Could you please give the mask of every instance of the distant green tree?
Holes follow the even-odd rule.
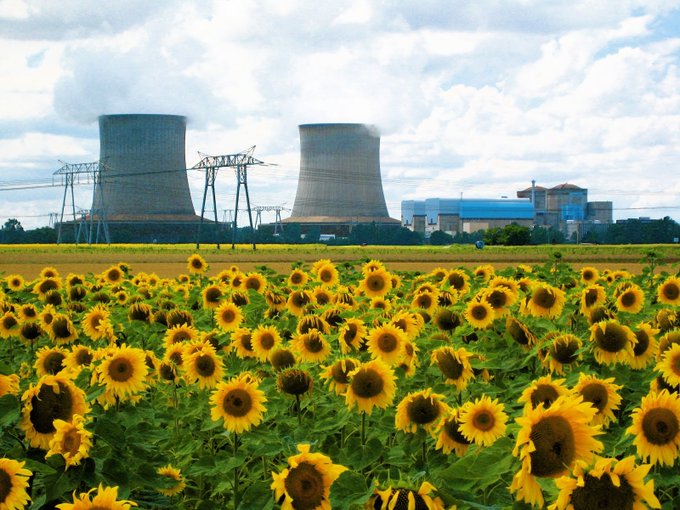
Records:
[[[551,227],[534,226],[530,231],[531,241],[530,239],[530,244],[534,245],[545,244],[563,244],[565,239],[564,234],[560,231],[551,226]]]
[[[4,224],[0,232],[0,242],[10,244],[14,244],[21,243],[23,238],[24,230],[20,222],[15,218],[9,218]]]
[[[453,243],[454,237],[451,235],[441,230],[438,230],[431,233],[429,240],[431,245],[448,245]]]

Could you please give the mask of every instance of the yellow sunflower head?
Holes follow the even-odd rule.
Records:
[[[315,329],[310,329],[307,333],[295,335],[292,340],[291,344],[291,348],[296,354],[299,359],[309,362],[322,362],[331,354],[331,347],[323,333]]]
[[[432,351],[430,360],[432,364],[436,364],[442,374],[445,378],[445,383],[455,385],[459,392],[466,388],[468,383],[474,376],[474,372],[470,363],[471,353],[463,348],[455,349],[449,346],[443,346]]]
[[[368,334],[367,342],[368,350],[374,358],[380,359],[391,366],[398,365],[402,360],[405,354],[404,350],[405,344],[408,340],[406,333],[399,328],[392,324],[385,324],[379,327],[371,329]]]
[[[12,274],[5,277],[5,282],[10,291],[19,291],[23,289],[25,285],[25,279],[20,275],[16,274]]]
[[[476,329],[485,329],[491,326],[496,316],[492,306],[484,299],[479,300],[475,299],[471,299],[467,305],[464,312],[464,316],[468,323]]]
[[[299,268],[294,268],[291,272],[287,280],[288,285],[292,287],[301,287],[307,284],[309,280],[309,275],[303,270]]]
[[[529,314],[538,317],[543,317],[551,319],[558,317],[562,312],[566,300],[564,291],[558,288],[543,282],[539,282],[534,285],[530,298],[526,304],[526,308]]]
[[[216,354],[215,350],[211,347],[205,346],[183,357],[183,361],[182,365],[185,371],[186,382],[193,383],[197,382],[201,389],[208,388],[212,389],[221,381],[224,374],[223,363],[221,357]]]
[[[378,510],[409,510],[413,509],[434,510],[444,510],[445,507],[442,499],[434,494],[437,489],[431,483],[423,481],[418,491],[412,489],[400,487],[394,488],[390,486],[384,490],[376,489],[369,500],[367,508]]]
[[[613,364],[618,362],[629,363],[634,355],[633,349],[637,341],[636,336],[628,326],[620,324],[616,319],[611,319],[593,324],[590,329],[591,333],[590,339],[594,347],[594,354],[597,362],[603,364]]]
[[[54,425],[56,430],[54,436],[49,443],[49,449],[45,456],[60,455],[64,458],[66,468],[73,466],[79,465],[83,459],[89,457],[89,452],[92,445],[92,433],[85,428],[85,420],[83,416],[75,414],[70,422],[59,419],[55,420]]]
[[[412,392],[405,396],[398,405],[395,417],[395,427],[407,433],[415,433],[419,426],[427,431],[432,432],[437,425],[442,417],[450,412],[450,408],[444,401],[444,395],[433,393],[430,388],[416,392]]]
[[[461,433],[470,441],[482,446],[490,446],[499,438],[505,434],[507,415],[504,411],[504,405],[496,399],[492,400],[489,396],[483,395],[482,397],[466,403],[460,408],[458,418],[460,423],[459,428]]]
[[[261,274],[257,272],[248,272],[245,277],[242,284],[243,289],[247,291],[252,290],[262,295],[266,290],[268,285],[267,279]]]
[[[60,510],[93,510],[97,509],[110,510],[129,510],[134,506],[138,506],[135,502],[128,500],[118,500],[118,487],[104,487],[101,483],[97,489],[92,489],[86,493],[81,493],[77,496],[73,494],[73,503],[62,503],[55,506]]]
[[[204,308],[214,310],[220,306],[226,295],[226,288],[224,284],[220,282],[220,283],[208,285],[204,287],[201,293],[203,305]]]
[[[531,408],[535,408],[542,404],[544,409],[548,409],[560,396],[568,395],[570,390],[564,385],[565,379],[553,379],[549,374],[532,381],[528,387],[524,389],[518,401]]]
[[[633,331],[637,340],[633,350],[634,356],[629,362],[631,368],[638,370],[645,368],[653,359],[657,352],[658,348],[658,342],[655,336],[659,333],[659,329],[655,329],[649,323],[643,322],[637,325]]]
[[[441,449],[444,454],[449,455],[452,451],[459,456],[464,456],[472,442],[464,436],[460,430],[459,409],[453,409],[439,421],[436,448]]]
[[[243,359],[251,357],[255,357],[252,341],[252,331],[248,328],[239,327],[231,333],[231,342],[230,346],[236,353],[238,357]]]
[[[267,360],[273,349],[274,349],[281,345],[282,340],[278,329],[272,325],[267,326],[263,325],[259,325],[252,333],[251,340],[253,351],[256,357],[262,361],[267,361]]]
[[[676,306],[680,305],[680,278],[674,276],[668,278],[661,284],[657,287],[657,300],[662,303]]]
[[[34,366],[36,373],[39,377],[46,375],[55,375],[61,372],[67,367],[65,361],[68,351],[65,349],[58,347],[50,347],[46,346],[37,351]]]
[[[0,460],[0,508],[11,510],[16,509],[23,509],[28,505],[31,499],[26,490],[29,486],[29,478],[34,474],[29,470],[24,467],[26,461],[17,461],[3,456]]]
[[[208,268],[208,265],[201,255],[197,254],[193,254],[188,257],[187,262],[187,268],[190,273],[195,274],[202,274],[206,272]]]
[[[338,334],[338,340],[342,354],[347,354],[352,350],[359,350],[363,339],[367,335],[367,330],[362,320],[358,318],[351,317],[347,319],[339,329]]]
[[[176,495],[182,492],[186,486],[186,483],[181,473],[180,469],[176,468],[169,464],[159,468],[155,471],[167,480],[167,487],[157,489],[159,493],[171,497]]]
[[[543,362],[548,368],[551,373],[564,374],[564,367],[569,366],[574,366],[581,357],[580,350],[582,346],[582,340],[577,336],[570,333],[558,333],[547,338],[545,353],[542,359]]]
[[[220,382],[210,397],[211,406],[211,416],[214,421],[223,420],[224,428],[231,432],[238,433],[249,431],[252,427],[260,424],[266,409],[263,404],[267,401],[264,393],[259,388],[259,383],[250,377],[239,376],[225,382]]]
[[[110,347],[108,353],[96,368],[95,372],[98,383],[105,386],[112,395],[123,401],[145,389],[148,370],[146,363],[146,353],[141,349],[123,344],[119,347]]]
[[[0,397],[9,394],[14,395],[18,395],[20,388],[19,384],[20,380],[19,376],[16,374],[4,375],[0,374]]]
[[[375,360],[362,364],[349,374],[350,382],[345,395],[346,404],[350,410],[356,405],[360,411],[364,412],[370,415],[374,407],[378,407],[383,409],[389,406],[393,402],[396,386],[394,373],[387,364],[380,360]]]
[[[618,410],[621,403],[621,397],[618,392],[622,386],[614,384],[614,378],[610,378],[604,379],[591,375],[580,373],[578,382],[574,387],[572,391],[582,397],[584,402],[589,402],[597,411],[593,419],[593,424],[606,427],[617,418],[614,415],[614,411]]]
[[[632,425],[627,429],[627,433],[635,437],[633,442],[637,449],[637,455],[646,461],[647,457],[652,465],[659,464],[673,466],[678,455],[680,440],[680,396],[676,393],[669,393],[666,389],[656,393],[651,393],[643,397],[639,408],[635,409],[632,414]]]
[[[599,280],[600,276],[599,270],[597,268],[590,266],[585,266],[580,271],[580,276],[581,282],[587,285],[593,284]]]
[[[383,269],[377,269],[364,274],[364,278],[360,282],[358,288],[369,298],[385,296],[392,288],[392,282],[390,273]]]
[[[627,282],[618,286],[615,292],[616,300],[615,304],[617,309],[621,312],[634,313],[632,314],[638,313],[643,309],[645,302],[645,295],[643,290],[638,285]]]
[[[310,305],[312,305],[316,302],[313,293],[307,290],[296,290],[291,292],[287,300],[286,304],[288,311],[294,315],[301,316],[305,313],[305,309]]]
[[[217,324],[222,331],[233,331],[239,328],[244,318],[242,311],[237,305],[230,301],[224,301],[214,310],[214,317]]]

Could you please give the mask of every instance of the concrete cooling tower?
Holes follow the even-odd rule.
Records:
[[[299,177],[295,201],[291,215],[285,222],[307,224],[347,224],[364,223],[399,224],[399,221],[389,217],[382,186],[379,155],[380,137],[374,126],[359,124],[305,124],[299,126],[301,153]]]
[[[186,170],[185,145],[186,117],[173,115],[138,114],[123,114],[119,115],[103,115],[99,117],[100,143],[100,159],[106,166],[102,172],[101,194],[96,190],[93,208],[96,212],[100,210],[102,196],[108,220],[112,222],[184,222],[197,220],[191,198]]]

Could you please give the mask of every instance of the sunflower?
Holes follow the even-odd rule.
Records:
[[[150,305],[143,303],[133,303],[128,310],[128,319],[132,321],[153,322],[153,311]]]
[[[659,333],[659,329],[654,329],[649,323],[643,322],[637,325],[633,331],[637,340],[633,350],[634,355],[629,361],[629,365],[636,370],[640,370],[645,368],[649,364],[656,354],[658,347],[658,343],[655,335]]]
[[[438,304],[438,291],[433,292],[425,291],[423,292],[418,292],[413,298],[411,305],[414,308],[420,309],[430,313],[434,311]]]
[[[637,449],[638,456],[645,460],[649,458],[652,465],[659,463],[663,465],[673,466],[678,455],[678,448],[680,444],[680,395],[664,389],[657,393],[647,395],[642,398],[641,405],[632,412],[632,424],[625,432],[635,437],[633,442]]]
[[[493,309],[496,317],[504,317],[510,312],[509,308],[517,301],[517,295],[509,288],[503,285],[499,285],[499,286],[487,288],[482,294],[483,299],[489,303]]]
[[[0,397],[9,394],[14,395],[18,395],[20,388],[19,384],[20,380],[19,376],[16,374],[4,375],[0,374]]]
[[[203,308],[213,310],[219,307],[226,295],[226,286],[221,282],[217,284],[207,285],[201,292]]]
[[[452,289],[456,291],[459,296],[465,295],[469,292],[470,286],[470,277],[464,270],[460,269],[453,269],[447,273],[445,279],[445,283]]]
[[[315,329],[310,329],[307,333],[294,336],[291,342],[291,347],[301,360],[309,362],[322,362],[331,354],[331,347],[323,334]]]
[[[590,285],[594,283],[599,280],[600,276],[599,272],[596,268],[589,266],[585,266],[580,271],[580,276],[581,282],[587,285]]]
[[[267,279],[261,274],[257,272],[250,272],[246,274],[242,284],[243,289],[247,291],[252,290],[260,294],[264,294],[267,288],[268,284]]]
[[[362,320],[354,317],[349,317],[340,327],[338,333],[338,340],[342,354],[347,354],[352,350],[359,350],[363,338],[367,335],[367,330]]]
[[[205,346],[188,355],[184,356],[182,365],[185,371],[185,375],[187,382],[192,383],[198,382],[199,388],[203,389],[206,388],[213,389],[224,375],[223,362],[212,347]]]
[[[239,271],[236,271],[231,274],[229,281],[230,286],[234,290],[238,290],[243,288],[243,282],[247,276],[243,272]]]
[[[29,478],[34,474],[29,470],[24,468],[25,462],[3,457],[0,460],[0,508],[8,510],[20,510],[26,507],[31,499],[26,490],[29,486]]]
[[[316,278],[322,285],[329,286],[337,285],[339,282],[339,273],[337,269],[333,263],[328,262],[317,268],[316,273]]]
[[[102,338],[106,337],[106,333],[109,328],[104,323],[108,322],[111,313],[105,305],[101,304],[97,304],[90,309],[83,318],[82,323],[83,332],[91,339],[96,341]]]
[[[106,282],[110,284],[117,284],[122,282],[125,278],[125,274],[118,265],[114,265],[104,271],[101,275]]]
[[[544,340],[550,344],[546,346],[544,357],[542,355],[542,361],[551,373],[555,373],[563,375],[565,366],[571,366],[577,362],[581,357],[579,352],[582,346],[582,340],[577,336],[570,333],[557,333]]]
[[[44,333],[43,330],[38,322],[29,321],[22,324],[19,334],[19,338],[26,343],[33,343],[38,337]]]
[[[397,429],[407,433],[415,433],[419,426],[431,433],[436,426],[443,415],[450,413],[451,409],[444,401],[444,395],[433,393],[429,387],[428,389],[416,392],[411,392],[405,396],[397,406],[395,418],[395,426]]]
[[[224,428],[234,433],[241,433],[250,430],[252,426],[260,425],[266,408],[263,404],[268,401],[264,393],[259,388],[259,383],[248,374],[243,374],[228,381],[219,383],[210,398],[212,421],[223,419]]]
[[[592,467],[585,462],[578,460],[571,475],[563,476],[554,482],[560,491],[555,504],[550,507],[556,510],[595,508],[606,510],[618,510],[626,508],[636,509],[653,508],[661,508],[660,503],[654,494],[654,480],[644,481],[651,467],[647,464],[636,466],[634,457],[630,456],[620,460],[613,458],[599,458]]]
[[[596,284],[590,284],[580,292],[580,311],[585,316],[589,316],[596,309],[604,304],[606,300],[606,293],[603,286]]]
[[[542,405],[544,409],[548,409],[560,396],[568,395],[570,390],[564,385],[565,379],[552,379],[551,375],[547,375],[533,380],[529,386],[523,390],[518,402],[522,403],[532,409]]]
[[[563,307],[565,303],[565,295],[564,291],[548,284],[539,282],[534,285],[530,296],[526,304],[526,308],[529,314],[536,317],[543,317],[551,319],[558,317],[562,312]]]
[[[360,361],[354,358],[342,358],[337,360],[331,365],[324,367],[323,373],[321,371],[320,377],[328,382],[330,389],[334,391],[338,395],[344,395],[350,382],[349,374],[360,365]]]
[[[312,291],[315,301],[318,305],[323,306],[328,304],[332,302],[334,296],[332,292],[325,286],[317,286]]]
[[[618,311],[621,311],[635,314],[640,312],[644,306],[645,296],[644,291],[639,286],[629,282],[625,282],[617,287],[614,293],[616,300],[615,304]]]
[[[371,329],[368,333],[367,338],[367,347],[373,358],[380,359],[390,366],[394,366],[399,364],[404,356],[404,345],[408,339],[407,335],[399,328],[391,324],[385,324],[379,327]]]
[[[25,284],[25,279],[20,275],[16,274],[12,274],[5,277],[5,282],[10,291],[20,291],[24,288]]]
[[[236,353],[239,358],[243,359],[255,356],[252,343],[252,331],[248,328],[244,328],[240,327],[233,331],[231,335],[232,339],[230,346]]]
[[[62,286],[60,279],[52,277],[44,277],[34,285],[33,289],[33,293],[38,295],[41,300],[43,300],[48,292],[52,290],[60,290]]]
[[[373,360],[362,364],[357,368],[349,373],[350,382],[345,395],[346,404],[350,410],[356,405],[360,411],[364,412],[370,415],[374,407],[378,407],[383,409],[391,405],[393,401],[396,387],[395,382],[396,377],[390,367],[380,360]]]
[[[281,335],[275,326],[271,326],[259,325],[253,332],[252,330],[251,341],[252,347],[255,357],[262,361],[267,361],[268,358],[273,349],[274,349],[281,345]]]
[[[21,325],[16,315],[11,311],[6,311],[0,318],[0,337],[4,338],[17,337],[20,335]]]
[[[670,277],[657,287],[657,300],[661,303],[678,306],[680,303],[680,278],[676,277]]]
[[[78,496],[73,493],[73,503],[63,503],[56,505],[56,509],[63,510],[130,510],[130,508],[137,505],[135,502],[127,500],[118,500],[118,487],[104,487],[101,483],[97,489],[92,489],[86,493],[82,493]],[[96,490],[98,491],[92,498],[91,494]]]
[[[386,268],[383,263],[379,260],[375,259],[372,259],[362,265],[361,271],[364,276],[372,272],[380,270],[386,271]]]
[[[495,268],[491,265],[481,265],[476,267],[473,271],[473,275],[478,279],[485,281],[489,281],[491,278],[495,276]]]
[[[269,362],[276,371],[279,371],[294,366],[296,362],[296,359],[294,354],[291,350],[286,348],[279,347],[274,349],[270,352],[269,358]]]
[[[590,327],[591,334],[590,339],[595,347],[594,355],[597,362],[601,364],[613,364],[619,362],[629,362],[634,356],[634,347],[637,341],[636,336],[629,327],[621,324],[615,319],[597,322]]]
[[[193,326],[185,324],[174,326],[166,330],[163,341],[165,346],[167,347],[171,345],[178,344],[187,343],[198,339],[200,335],[198,329]]]
[[[506,317],[505,330],[512,339],[518,344],[522,346],[531,346],[536,343],[536,337],[530,330],[527,325],[512,316]]]
[[[391,316],[389,323],[397,327],[403,331],[409,339],[415,339],[418,335],[423,324],[421,322],[422,318],[419,314],[406,311],[399,311]]]
[[[307,290],[297,290],[292,292],[291,292],[287,300],[286,306],[289,312],[297,316],[303,315],[307,306],[316,302],[313,294]]]
[[[303,270],[299,268],[294,268],[291,272],[287,280],[288,285],[294,287],[301,287],[306,285],[309,280],[309,275]]]
[[[187,262],[187,268],[190,273],[195,274],[202,274],[206,272],[208,268],[207,262],[198,254],[193,254],[188,257]]]
[[[35,305],[31,303],[25,303],[18,307],[16,312],[19,319],[22,323],[29,322],[34,322],[39,320],[39,313]]]
[[[498,402],[498,399],[491,400],[489,396],[484,395],[473,402],[467,402],[460,408],[458,418],[460,423],[459,429],[465,438],[481,446],[489,446],[505,433],[507,419],[507,415],[504,411],[504,405]]]
[[[296,330],[298,334],[302,334],[307,333],[311,329],[315,329],[325,334],[330,333],[330,325],[325,319],[320,316],[312,314],[307,314],[299,318],[297,325]]]
[[[491,305],[485,300],[470,299],[466,307],[464,313],[464,317],[470,325],[477,329],[485,329],[491,326],[495,318],[495,313]]]
[[[462,319],[459,313],[447,307],[438,307],[434,313],[433,318],[433,322],[440,331],[452,332],[453,331],[462,324]]]
[[[558,398],[547,410],[542,405],[535,408],[525,407],[522,416],[516,419],[521,428],[518,433],[513,453],[521,461],[521,469],[514,475],[510,490],[519,501],[523,500],[530,504],[542,506],[544,501],[541,488],[536,478],[555,478],[568,472],[578,460],[590,461],[593,457],[594,453],[603,449],[603,444],[594,437],[600,433],[599,428],[590,424],[597,410],[589,403],[584,402],[578,397],[567,396]]]
[[[293,368],[281,370],[277,376],[277,387],[281,392],[298,397],[306,393],[311,394],[313,386],[313,379],[307,371]]]
[[[436,364],[439,369],[445,378],[445,383],[455,385],[458,391],[462,391],[466,388],[469,381],[475,376],[469,360],[473,355],[463,348],[455,349],[449,346],[444,346],[432,351],[430,359],[431,364]]]
[[[364,278],[359,283],[359,290],[363,292],[368,298],[377,297],[383,297],[391,290],[392,286],[391,276],[385,269],[377,269],[375,270],[364,274]]]
[[[214,311],[214,317],[217,324],[222,331],[232,331],[238,328],[243,320],[243,314],[240,308],[230,301],[223,301]]]
[[[680,330],[672,330],[667,332],[659,338],[658,349],[656,355],[657,361],[661,361],[663,354],[675,344],[680,344]]]
[[[57,313],[54,316],[47,331],[48,335],[55,344],[59,345],[72,342],[78,338],[78,332],[70,318],[66,314]]]
[[[56,431],[54,421],[58,419],[66,421],[71,421],[74,415],[84,415],[89,411],[83,390],[75,386],[73,382],[67,378],[60,375],[47,375],[40,378],[38,382],[25,391],[22,397],[22,417],[19,426],[25,433],[27,439],[32,447],[40,448],[45,450],[49,449],[49,443]]]
[[[275,494],[275,498],[281,505],[281,510],[331,510],[330,501],[330,488],[333,483],[347,468],[341,465],[334,464],[330,458],[320,453],[311,453],[309,444],[297,444],[298,454],[288,458],[288,467],[277,473],[272,473],[273,480],[271,487]]]
[[[180,469],[173,467],[170,463],[165,466],[161,467],[156,470],[156,473],[167,479],[167,483],[172,485],[165,488],[157,488],[158,492],[166,496],[171,497],[176,495],[182,492],[186,486],[185,480],[181,473]]]
[[[431,495],[438,489],[430,483],[424,481],[417,491],[406,488],[395,488],[389,487],[383,490],[376,489],[369,500],[367,508],[378,510],[445,510],[444,504],[440,497]]]
[[[69,352],[68,350],[58,347],[50,347],[46,346],[37,351],[34,366],[36,373],[40,377],[47,375],[55,375],[61,372],[66,368],[65,359]]]
[[[146,386],[146,379],[148,368],[145,361],[146,355],[142,349],[131,347],[123,344],[119,347],[111,347],[109,352],[95,371],[97,382],[103,385],[116,397],[122,400],[144,390]]]
[[[437,427],[437,438],[436,449],[441,449],[443,453],[447,455],[454,451],[457,456],[464,456],[472,442],[465,437],[460,430],[459,409],[451,409],[448,414],[441,419]]]
[[[54,421],[54,426],[56,430],[54,436],[49,443],[49,449],[45,456],[60,455],[64,458],[66,468],[73,466],[79,465],[82,459],[89,457],[89,452],[92,445],[92,433],[85,428],[85,420],[83,416],[75,414],[70,422],[59,419]]]
[[[167,347],[166,348],[164,353],[163,360],[170,363],[179,368],[183,366],[183,358],[185,346],[184,344],[174,344]]]
[[[622,386],[614,384],[615,378],[602,379],[592,375],[580,373],[578,382],[574,387],[572,391],[576,394],[580,394],[584,402],[588,402],[597,409],[592,424],[599,425],[606,428],[611,422],[615,421],[614,411],[618,410],[622,400],[618,392]]]

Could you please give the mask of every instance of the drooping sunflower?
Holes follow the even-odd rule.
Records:
[[[43,300],[48,292],[52,290],[59,290],[63,287],[60,278],[50,277],[44,277],[34,285],[33,289],[33,293],[38,295],[41,300]]]
[[[143,303],[137,302],[139,303],[133,303],[128,309],[128,319],[132,321],[153,322],[153,311],[150,305]]]
[[[299,359],[313,363],[322,362],[331,354],[331,347],[326,339],[324,334],[315,329],[310,329],[307,333],[295,335],[291,342],[291,347]]]
[[[29,322],[34,322],[39,320],[39,313],[37,307],[32,303],[25,303],[18,307],[17,312],[16,312],[19,319],[22,323]]]
[[[410,340],[415,339],[418,335],[423,325],[422,318],[420,314],[402,310],[392,315],[389,321],[389,323],[395,326],[403,331]]]
[[[19,338],[24,342],[28,344],[33,342],[40,336],[44,333],[44,332],[39,322],[31,321],[22,323],[19,334]]]
[[[163,342],[166,347],[176,344],[181,344],[191,342],[199,339],[200,335],[198,329],[191,325],[184,324],[180,325],[169,327],[164,334]]]
[[[596,284],[590,284],[580,292],[580,311],[585,316],[589,316],[597,308],[602,306],[606,300],[606,292],[603,286]]]
[[[600,433],[599,427],[590,424],[597,410],[589,402],[584,402],[578,397],[567,396],[558,398],[547,410],[542,405],[535,408],[525,407],[522,416],[516,419],[521,428],[518,433],[513,453],[521,461],[521,469],[514,475],[510,490],[518,500],[534,505],[542,506],[544,501],[542,490],[536,478],[553,478],[561,476],[568,472],[578,460],[590,461],[595,453],[603,449],[603,444],[594,437]]]
[[[430,363],[436,365],[445,377],[445,383],[455,385],[458,391],[462,391],[466,388],[469,381],[475,376],[469,360],[471,359],[472,354],[464,348],[455,349],[449,346],[445,346],[436,349],[431,352]]]
[[[524,403],[525,407],[528,406],[532,409],[542,405],[544,409],[548,409],[560,396],[569,395],[569,389],[564,385],[565,379],[552,379],[551,375],[546,375],[532,381],[528,387],[524,389],[518,400],[519,403]]]
[[[192,383],[198,382],[199,388],[203,389],[207,388],[211,389],[216,387],[217,383],[221,381],[224,374],[223,362],[212,347],[205,346],[186,356],[183,356],[183,361],[182,365],[184,369],[187,382]]]
[[[301,287],[307,284],[309,280],[309,275],[303,270],[299,268],[294,268],[291,272],[287,280],[288,285],[294,287]]]
[[[433,318],[433,322],[437,328],[441,331],[451,332],[461,325],[463,320],[459,313],[450,308],[444,307],[438,307],[434,313]]]
[[[637,340],[633,350],[634,355],[629,361],[629,365],[636,370],[640,370],[646,367],[656,355],[658,344],[656,337],[660,330],[652,327],[649,323],[641,322],[633,330]]]
[[[208,268],[208,265],[201,255],[197,254],[193,254],[188,257],[187,262],[187,268],[190,273],[195,274],[202,274],[206,272]]]
[[[225,298],[227,292],[225,284],[221,282],[205,286],[201,292],[203,308],[211,310],[218,308]]]
[[[314,294],[307,290],[301,289],[291,292],[287,300],[286,306],[289,312],[297,316],[303,315],[307,306],[315,303],[315,299]]]
[[[293,368],[281,370],[277,376],[277,387],[281,392],[298,397],[306,393],[311,394],[313,387],[313,379],[309,373],[305,370]]]
[[[386,324],[372,329],[367,333],[367,347],[373,358],[380,359],[390,366],[394,366],[399,364],[404,356],[404,346],[408,339],[405,333],[399,328],[391,324]]]
[[[364,274],[364,278],[359,283],[359,290],[365,294],[368,298],[379,297],[383,297],[391,290],[392,286],[391,275],[385,269],[377,269],[375,270]]]
[[[489,446],[492,444],[505,433],[507,419],[507,415],[504,411],[504,405],[496,399],[492,400],[489,396],[484,395],[471,402],[467,402],[460,408],[458,418],[460,423],[459,429],[465,438],[481,446]]]
[[[0,459],[0,508],[8,510],[20,510],[25,508],[31,500],[26,490],[29,486],[29,478],[34,474],[29,470],[24,468],[25,462],[4,457]]]
[[[62,503],[55,506],[60,510],[129,510],[134,506],[138,506],[135,502],[128,500],[118,500],[118,487],[105,487],[100,483],[97,489],[92,489],[85,493],[80,493],[78,497],[73,493],[73,503]],[[96,490],[96,494],[91,494]]]
[[[89,410],[85,400],[85,393],[69,379],[60,375],[47,375],[40,378],[38,382],[25,391],[22,397],[22,416],[19,426],[24,432],[28,441],[32,447],[48,450],[50,441],[54,436],[56,429],[53,422],[58,419],[66,421],[71,421],[74,415],[85,415]]]
[[[495,313],[491,305],[485,300],[470,299],[466,307],[464,313],[464,317],[470,325],[477,329],[485,329],[491,326],[495,318]]]
[[[212,421],[223,419],[224,428],[234,433],[241,433],[249,430],[254,426],[258,426],[261,422],[266,411],[264,404],[267,400],[263,391],[259,390],[259,383],[248,374],[242,375],[227,381],[219,383],[210,398]]]
[[[616,319],[611,319],[593,324],[590,329],[591,333],[590,340],[594,346],[594,355],[597,362],[601,364],[614,364],[618,362],[629,363],[634,355],[634,347],[637,342],[636,336],[628,326],[620,324]]]
[[[157,488],[158,492],[164,495],[171,497],[176,495],[182,492],[186,486],[185,480],[181,473],[180,469],[173,467],[170,463],[162,467],[156,469],[156,473],[167,479],[172,485],[165,488]]]
[[[389,487],[383,490],[376,489],[374,493],[369,500],[367,507],[376,510],[445,510],[444,501],[438,496],[433,495],[437,488],[428,482],[424,481],[417,491],[412,489],[404,488],[397,488]]]
[[[146,378],[148,370],[146,363],[146,353],[141,349],[123,344],[119,347],[111,347],[109,352],[96,368],[94,374],[98,383],[104,385],[109,392],[119,399],[124,400],[146,389]]]
[[[625,432],[635,437],[633,442],[637,449],[638,456],[645,460],[649,458],[652,465],[658,464],[673,466],[679,453],[680,441],[680,395],[664,390],[657,393],[650,393],[642,398],[641,405],[632,412],[632,424]]]
[[[6,375],[0,374],[0,397],[9,394],[14,395],[18,395],[20,389],[19,385],[20,379],[18,375],[14,374]]]
[[[385,266],[380,260],[372,259],[362,265],[361,271],[364,276],[370,273],[379,270],[387,271]]]
[[[273,350],[281,345],[282,340],[281,335],[276,327],[272,325],[266,326],[261,324],[256,329],[252,331],[251,342],[254,354],[260,361],[266,361]]]
[[[550,508],[556,510],[574,510],[595,508],[605,510],[617,510],[628,508],[641,510],[647,508],[661,508],[661,504],[654,494],[654,481],[650,480],[645,483],[644,479],[652,466],[647,464],[636,466],[634,457],[630,456],[620,460],[613,458],[599,458],[592,467],[585,462],[578,460],[571,474],[557,479],[555,483],[560,492],[556,501]]]
[[[366,336],[367,330],[362,320],[354,317],[351,317],[346,319],[344,323],[340,327],[338,333],[338,341],[342,353],[347,354],[352,350],[359,350],[363,338]]]
[[[95,341],[106,337],[108,328],[102,323],[109,321],[110,312],[106,305],[101,304],[97,304],[90,309],[83,318],[82,323],[83,332],[91,339]]]
[[[665,350],[661,356],[661,361],[658,362],[655,369],[660,372],[667,384],[671,386],[676,386],[680,385],[680,344],[674,343],[669,346],[669,348]]]
[[[342,358],[337,360],[331,365],[324,367],[323,373],[321,371],[320,377],[328,382],[330,389],[334,391],[337,395],[344,395],[350,382],[349,374],[360,365],[360,361],[354,358]]]
[[[668,278],[661,284],[657,288],[657,300],[661,303],[677,306],[680,305],[680,278],[673,276]]]
[[[252,329],[240,327],[233,331],[231,335],[231,342],[230,346],[236,353],[239,358],[244,359],[246,358],[255,357],[255,354],[252,343]]]
[[[66,368],[65,359],[69,352],[69,351],[58,346],[54,347],[46,346],[37,351],[34,366],[36,373],[39,377],[46,375],[55,375],[61,372]]]
[[[658,347],[656,355],[657,362],[661,360],[664,354],[672,345],[676,344],[680,344],[680,329],[676,329],[667,332],[659,338]]]
[[[486,264],[475,267],[473,271],[473,275],[478,279],[486,282],[490,280],[491,278],[495,276],[495,268],[491,265]]]
[[[47,332],[50,338],[55,344],[60,345],[72,342],[78,338],[78,332],[71,319],[66,314],[58,313],[54,315]]]
[[[553,335],[545,340],[547,343],[544,356],[542,356],[542,362],[548,369],[552,373],[563,375],[565,366],[573,366],[581,357],[579,351],[582,346],[582,340],[577,336],[570,333],[562,333]]]
[[[279,347],[272,350],[269,356],[269,362],[276,371],[278,371],[295,366],[296,360],[294,353],[290,349],[286,348]]]
[[[426,432],[432,433],[442,417],[450,412],[451,408],[444,402],[444,395],[432,392],[431,387],[427,389],[415,392],[411,392],[405,396],[397,406],[395,418],[395,426],[397,429],[407,433],[415,433],[418,427],[422,427]]]
[[[382,361],[377,359],[362,364],[349,374],[350,382],[345,395],[346,404],[351,411],[356,404],[360,411],[370,415],[374,407],[385,408],[392,404],[396,388],[394,372]]]
[[[459,409],[452,409],[449,414],[443,417],[440,421],[437,428],[438,432],[437,437],[436,449],[441,449],[443,453],[447,455],[454,451],[457,456],[464,456],[472,442],[463,435],[460,429]]]
[[[530,296],[526,304],[526,309],[530,315],[537,317],[543,317],[551,319],[558,317],[562,312],[565,302],[565,292],[558,288],[543,282],[539,282],[534,285]]]
[[[629,313],[638,313],[643,309],[645,301],[645,295],[643,290],[636,284],[630,282],[626,282],[619,285],[614,293],[616,300],[615,305],[618,310]]]
[[[611,422],[615,420],[614,411],[618,410],[621,403],[621,397],[618,392],[622,387],[614,383],[615,379],[611,378],[604,379],[591,375],[580,373],[578,382],[574,387],[572,391],[576,394],[580,394],[585,402],[589,402],[597,410],[592,423],[606,428]]]
[[[59,419],[54,421],[54,426],[56,430],[54,436],[49,443],[49,449],[45,456],[60,455],[64,458],[66,468],[73,466],[79,465],[83,459],[89,457],[89,452],[92,445],[92,433],[85,428],[85,420],[83,416],[75,414],[70,422]]]
[[[299,318],[297,323],[296,330],[298,334],[302,334],[307,333],[310,329],[315,329],[325,334],[330,333],[330,324],[322,317],[318,315],[312,314],[306,314]]]
[[[536,337],[527,325],[512,316],[506,317],[505,330],[512,339],[518,344],[525,347],[530,347],[536,343]]]
[[[331,510],[330,501],[330,488],[333,483],[347,468],[341,465],[334,464],[329,457],[320,453],[311,453],[309,444],[298,444],[297,448],[299,453],[288,458],[288,467],[277,473],[272,473],[273,481],[270,488],[274,491],[275,498],[281,505],[281,510]]]

